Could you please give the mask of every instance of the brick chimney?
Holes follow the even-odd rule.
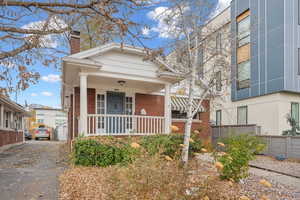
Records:
[[[80,32],[78,31],[71,31],[70,40],[70,50],[71,54],[74,54],[80,52]]]

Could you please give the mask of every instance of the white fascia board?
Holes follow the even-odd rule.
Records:
[[[122,48],[121,44],[115,43],[111,43],[97,47],[84,51],[68,56],[68,57],[75,58],[79,58],[81,59],[95,56],[95,55],[109,51],[114,49],[123,51],[127,52],[131,52],[137,54],[145,54],[145,51],[142,49],[143,48],[126,45],[125,44]]]
[[[143,76],[134,75],[118,73],[114,72],[108,72],[100,71],[98,72],[89,73],[83,72],[83,73],[87,75],[96,76],[108,77],[113,78],[121,79],[125,79],[139,81],[154,83],[162,84],[166,84],[170,83],[170,82],[154,78],[147,77]]]
[[[93,60],[86,59],[82,59],[69,57],[64,57],[63,60],[65,62],[71,63],[75,65],[88,66],[86,67],[92,68],[96,68],[98,69],[102,67],[102,64]]]

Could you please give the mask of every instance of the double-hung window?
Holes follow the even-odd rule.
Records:
[[[217,91],[221,91],[222,89],[222,80],[221,71],[218,71],[216,74],[216,89]]]
[[[222,123],[222,110],[217,110],[216,113],[216,126],[220,126]]]
[[[96,102],[97,108],[96,106],[97,110],[97,114],[105,114],[105,95],[103,94],[97,94],[97,98]],[[97,128],[100,129],[104,129],[105,124],[104,119],[106,117],[102,116],[100,117],[98,117],[97,122]]]
[[[296,124],[299,125],[299,103],[292,102],[291,105],[291,118],[295,120]]]
[[[248,107],[246,106],[241,106],[237,108],[237,124],[240,125],[244,125],[248,124]]]
[[[126,97],[125,100],[125,111],[126,115],[132,115],[133,113],[133,98],[131,97]],[[126,122],[126,128],[128,129],[132,129],[132,126],[133,122],[131,117],[127,118],[125,119],[127,119]]]

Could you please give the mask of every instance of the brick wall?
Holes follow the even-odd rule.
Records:
[[[156,95],[142,94],[136,93],[135,98],[135,113],[136,115],[140,115],[142,109],[145,109],[148,116],[164,116],[164,96]]]
[[[209,139],[211,135],[211,130],[209,120],[210,122],[210,116],[209,105],[210,105],[208,100],[204,100],[201,105],[205,108],[206,112],[201,112],[199,116],[199,120],[201,120],[201,122],[193,122],[192,125],[192,132],[196,131],[194,130],[199,130],[200,133],[199,136],[204,139]],[[185,123],[183,122],[173,121],[172,124],[173,125],[178,127],[179,129],[178,133],[183,133],[185,128]]]
[[[74,54],[80,52],[80,32],[76,31],[72,31],[71,33],[70,42],[70,50],[71,54]]]
[[[136,93],[135,98],[135,114],[140,116],[141,109],[145,109],[148,116],[164,116],[164,96],[159,95],[155,95],[145,94]],[[200,130],[200,136],[204,138],[210,137],[209,110],[209,100],[204,100],[202,105],[206,110],[208,112],[200,113],[199,118],[202,122],[194,122],[192,125],[192,131],[196,130]],[[80,91],[79,87],[75,87],[75,92],[75,137],[79,136],[78,135],[78,121],[80,113]],[[92,88],[88,88],[87,92],[88,98],[88,114],[95,114],[96,102],[96,90]],[[179,129],[180,134],[184,132],[184,122],[174,122],[171,124],[178,126],[180,130]]]
[[[78,135],[79,115],[80,117],[80,89],[79,87],[75,87],[75,118],[74,122],[75,126],[74,129],[75,137],[79,136]],[[96,108],[96,89],[92,88],[88,88],[87,91],[87,99],[88,97],[87,104],[87,108],[88,114],[95,114]]]
[[[7,145],[12,144],[23,142],[23,137],[24,139],[23,132],[10,131],[6,130],[0,130],[0,147]]]

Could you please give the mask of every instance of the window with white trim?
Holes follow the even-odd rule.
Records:
[[[222,110],[217,110],[216,113],[216,126],[220,126],[222,123]]]
[[[237,124],[240,125],[244,125],[248,124],[248,107],[246,106],[241,106],[237,108]]]
[[[4,114],[4,128],[11,128],[11,112],[10,111],[6,111],[5,109]]]
[[[216,89],[217,91],[221,91],[222,89],[222,80],[221,71],[218,71],[216,74]]]
[[[105,95],[103,94],[97,94],[96,106],[97,110],[97,114],[105,114]],[[98,117],[97,122],[97,128],[100,129],[104,129],[104,117]]]
[[[131,97],[126,97],[125,100],[125,114],[128,115],[132,115],[133,113],[133,98]],[[132,118],[125,118],[127,119],[126,126],[127,129],[132,129]]]

